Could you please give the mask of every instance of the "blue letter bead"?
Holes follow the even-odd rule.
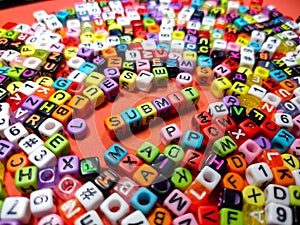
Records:
[[[142,125],[142,118],[140,114],[136,108],[131,108],[122,112],[121,111],[121,116],[125,122],[126,126],[133,132],[140,128]]]
[[[192,130],[187,130],[183,137],[181,145],[185,150],[188,149],[199,150],[201,148],[204,136],[200,133]]]
[[[156,195],[151,192],[151,191],[144,187],[141,187],[133,196],[130,201],[131,206],[135,209],[140,211],[147,215],[151,210],[155,204],[157,200],[158,199]]]
[[[271,145],[273,149],[277,149],[282,154],[286,152],[295,139],[295,137],[289,132],[284,129],[280,129],[276,134],[271,141]]]
[[[117,169],[117,167],[118,163],[124,158],[124,156],[129,152],[123,148],[123,147],[118,144],[113,144],[104,154],[104,159],[106,163],[109,167],[113,169]]]
[[[66,78],[61,78],[61,77],[57,79],[56,80],[53,84],[52,87],[58,90],[62,90],[66,91],[72,82],[72,81]]]
[[[81,66],[78,70],[88,75],[90,75],[92,72],[97,71],[97,67],[94,63],[86,62],[81,65]]]

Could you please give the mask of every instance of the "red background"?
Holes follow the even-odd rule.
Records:
[[[72,150],[75,154],[79,154],[83,157],[98,156],[101,162],[101,168],[104,164],[103,155],[106,149],[115,142],[109,138],[105,131],[103,120],[108,116],[119,113],[124,110],[144,102],[155,98],[164,96],[180,89],[175,86],[171,80],[168,84],[168,88],[160,88],[155,91],[150,93],[136,92],[130,92],[122,91],[114,103],[107,103],[95,111],[97,112],[87,119],[89,130],[88,136],[83,140],[79,141],[69,138],[72,146]],[[184,133],[186,130],[191,128],[191,117],[198,111],[207,109],[207,103],[216,100],[211,95],[208,88],[202,88],[202,90],[196,85],[200,93],[201,97],[196,109],[192,109],[189,113],[174,118],[169,120],[163,121],[159,119],[152,123],[151,122],[150,128],[120,141],[118,142],[125,148],[133,151],[145,141],[149,141],[163,149],[159,139],[159,130],[163,125],[176,122]],[[35,22],[32,15],[34,11],[44,9],[48,14],[57,12],[58,10],[73,7],[74,2],[82,2],[77,0],[59,0],[55,1],[41,1],[33,4],[29,4],[10,8],[4,10],[0,10],[0,27],[7,22],[25,23],[30,25]],[[276,6],[278,10],[284,14],[292,17],[296,19],[298,15],[300,7],[299,0],[265,0],[263,5],[270,4]],[[13,182],[13,179],[10,174],[6,173],[5,176],[5,184],[7,187],[9,195],[19,195],[18,191],[14,188]],[[244,2],[247,6],[249,1],[248,0]]]

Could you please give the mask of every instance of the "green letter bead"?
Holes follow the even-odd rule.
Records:
[[[220,215],[220,225],[243,225],[243,215],[241,211],[233,209],[227,208],[223,208],[219,211]]]
[[[38,189],[37,179],[38,168],[35,166],[27,166],[29,167],[24,167],[17,170],[15,174],[14,182],[17,189],[22,193],[30,193]]]
[[[11,78],[12,81],[19,81],[20,79],[21,74],[23,73],[26,68],[22,66],[15,66],[11,67],[7,74],[7,76]]]
[[[177,164],[179,164],[182,160],[184,156],[184,151],[182,147],[178,145],[174,144],[172,144],[167,146],[166,146],[163,153],[165,156],[171,159]]]
[[[57,133],[53,135],[45,142],[45,146],[50,150],[58,157],[69,154],[70,150],[70,146],[69,142],[65,137],[60,134]]]
[[[290,198],[290,205],[295,206],[296,206],[300,207],[300,186],[296,185],[291,185],[288,187]]]
[[[192,176],[191,172],[187,169],[185,168],[179,167],[175,169],[173,175],[171,177],[171,181],[175,186],[177,188],[183,191],[190,185],[193,179]]]
[[[136,155],[148,164],[151,164],[154,160],[159,154],[160,153],[160,149],[152,144],[153,143],[147,142],[145,142],[137,149],[136,154]]]
[[[20,33],[18,31],[8,30],[2,35],[2,38],[8,38],[14,41],[15,41]]]
[[[212,147],[212,151],[219,155],[223,157],[225,157],[229,154],[233,152],[237,149],[237,145],[234,141],[230,136],[225,135],[225,136],[222,137],[218,139],[214,142]]]
[[[154,76],[155,86],[158,87],[166,87],[167,84],[169,79],[168,72],[166,68],[164,67],[154,67],[152,70],[152,72]]]
[[[192,106],[197,104],[199,102],[200,96],[200,95],[197,90],[193,87],[188,87],[183,89],[179,92],[183,95],[187,102],[186,107],[188,107],[188,108]]]
[[[4,187],[3,186],[3,181],[0,180],[0,200],[3,200],[7,197],[7,193]]]

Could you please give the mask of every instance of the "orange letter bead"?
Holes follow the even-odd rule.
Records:
[[[236,173],[241,175],[244,174],[247,166],[246,160],[240,155],[232,155],[226,159],[227,161],[227,167],[228,171]]]
[[[231,189],[239,191],[242,191],[245,185],[245,182],[242,177],[238,174],[233,172],[228,172],[222,179],[222,187]]]
[[[13,174],[19,169],[30,165],[30,161],[28,159],[27,155],[26,155],[23,153],[15,153],[17,154],[13,154],[8,160],[6,164],[6,167],[9,172]]]
[[[157,176],[158,176],[158,172],[152,167],[150,165],[144,164],[141,166],[140,166],[133,176],[133,180],[142,186],[147,187],[149,187]]]
[[[281,154],[278,150],[274,149],[267,149],[269,150],[264,150],[260,156],[258,157],[257,161],[259,162],[263,162],[267,163],[270,168],[281,166],[283,166],[283,160],[281,156]]]
[[[59,214],[62,218],[66,225],[67,224],[74,224],[75,220],[85,213],[85,211],[84,209],[76,198],[72,198],[67,201],[59,205],[58,210]]]
[[[279,166],[281,167],[276,167],[272,168],[272,170],[274,178],[274,183],[280,185],[288,187],[290,185],[294,185],[295,183],[295,181],[292,173],[289,168],[284,166]]]
[[[52,116],[54,120],[55,119],[60,122],[65,126],[66,126],[69,120],[73,113],[73,109],[70,107],[66,105],[61,105],[53,112]]]
[[[91,110],[92,108],[89,99],[83,96],[79,95],[74,95],[70,101],[66,104],[69,106],[72,108],[73,108],[74,116],[77,117],[81,118],[85,118],[86,116],[91,114]]]
[[[164,208],[159,208],[161,207],[157,208],[152,212],[148,218],[150,225],[171,225],[172,221],[172,218],[170,212]]]
[[[126,133],[126,126],[125,122],[121,116],[120,114],[117,114],[106,118],[104,122],[104,124],[111,138],[115,138],[121,136]]]

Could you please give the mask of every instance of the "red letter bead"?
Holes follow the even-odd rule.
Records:
[[[66,225],[67,224],[74,224],[75,220],[85,213],[85,212],[84,208],[80,205],[79,201],[74,197],[64,202],[58,206],[58,210],[59,214],[62,218]]]

